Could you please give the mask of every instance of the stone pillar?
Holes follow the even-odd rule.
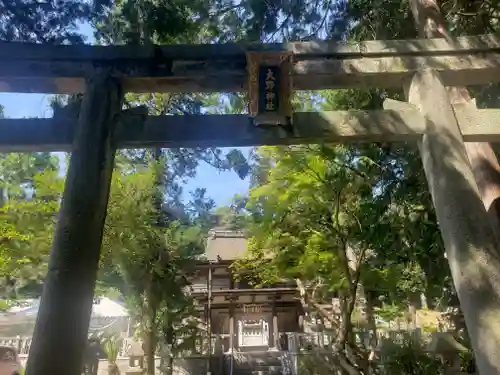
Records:
[[[498,374],[500,370],[500,323],[498,316],[500,309],[500,266],[499,247],[486,210],[481,198],[465,148],[460,130],[446,89],[437,73],[431,70],[427,70],[416,73],[407,89],[408,101],[418,108],[427,121],[426,133],[419,145],[422,161],[432,197],[458,297],[463,311],[471,342],[475,355],[479,374]]]
[[[229,352],[233,353],[235,346],[235,327],[234,310],[234,306],[232,302],[230,302],[229,313]]]
[[[300,347],[298,335],[297,333],[292,333],[287,335],[288,345],[288,350],[292,357],[292,375],[297,375],[299,370],[298,355],[300,351]]]
[[[318,319],[317,318],[318,336],[318,345],[320,348],[324,348],[325,344],[324,335],[324,322],[322,318]]]
[[[272,339],[272,348],[277,350],[280,348],[279,341],[279,337],[278,318],[276,308],[276,302],[277,301],[273,300],[272,307],[272,329],[271,329],[273,333],[271,337]]]
[[[235,342],[237,347],[241,347],[243,343],[244,337],[243,322],[242,320],[238,320],[237,323],[237,339]]]
[[[304,315],[303,313],[299,313],[298,318],[298,330],[299,332],[303,332],[304,330]]]
[[[267,318],[271,321],[270,323],[272,324],[268,324],[268,345],[270,349],[273,349],[274,347],[274,325],[272,321],[273,314],[271,313],[269,317]]]
[[[119,83],[110,77],[98,76],[87,82],[87,89],[81,106],[65,188],[52,248],[27,366],[27,375],[52,375],[57,374],[80,375],[84,349],[86,344],[93,299],[93,295],[99,260],[103,228],[105,219],[115,152],[112,146],[112,134],[114,122],[122,107],[123,94]]]

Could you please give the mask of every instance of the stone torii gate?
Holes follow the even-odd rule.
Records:
[[[277,145],[328,142],[372,142],[413,141],[418,143],[456,288],[466,320],[479,371],[483,375],[500,374],[500,260],[499,249],[465,151],[464,141],[500,142],[500,109],[477,109],[474,102],[451,106],[445,87],[486,84],[500,81],[500,38],[490,35],[450,40],[371,41],[353,44],[308,42],[273,45],[206,45],[151,47],[54,46],[8,43],[0,43],[0,92],[85,93],[79,114],[57,115],[52,119],[0,119],[0,152],[47,151],[71,151],[72,155],[27,369],[29,375],[79,374],[88,328],[115,151],[119,148]],[[248,88],[252,94],[250,113],[260,119],[257,124],[246,115],[218,115],[147,117],[121,110],[124,92],[219,92],[242,91]],[[355,87],[393,87],[406,89],[408,102],[386,101],[382,111],[341,111],[317,113],[290,113],[288,90],[312,90]],[[279,79],[276,84],[280,91],[269,85],[260,68],[276,64],[270,71]]]

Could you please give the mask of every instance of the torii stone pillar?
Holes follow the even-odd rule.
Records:
[[[449,262],[454,283],[464,315],[475,356],[477,367],[481,375],[493,375],[500,374],[500,298],[500,260],[499,247],[478,189],[464,145],[461,133],[447,92],[437,72],[429,69],[416,74],[407,88],[407,97],[409,102],[419,109],[426,120],[426,133],[419,144],[423,164]],[[395,109],[399,106],[394,100],[383,104],[386,109]]]
[[[122,106],[123,95],[120,84],[112,78],[103,75],[94,77],[87,82],[87,89],[81,106],[63,198],[46,276],[27,367],[27,375],[79,375],[81,371],[83,352],[86,345],[95,283],[98,267],[103,229],[105,219],[115,152],[111,141],[114,122]]]

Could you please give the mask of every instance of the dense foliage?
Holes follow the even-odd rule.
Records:
[[[89,20],[90,17],[97,12],[101,11],[106,4],[99,0],[92,2],[80,0],[52,0],[48,1],[26,0],[1,0],[0,5],[1,14],[0,19],[0,40],[58,44],[81,43],[86,41],[77,28],[83,23]]]

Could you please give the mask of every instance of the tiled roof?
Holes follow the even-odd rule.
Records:
[[[220,261],[235,260],[242,257],[245,253],[247,249],[247,240],[246,235],[242,232],[225,230],[221,228],[213,228],[209,233],[206,250],[206,258],[210,261]]]

